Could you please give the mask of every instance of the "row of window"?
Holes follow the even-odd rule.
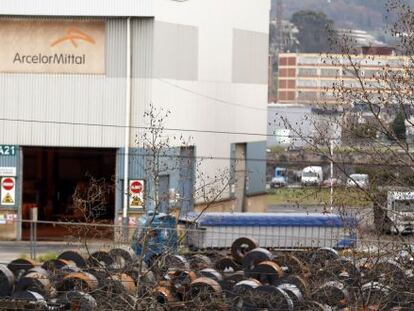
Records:
[[[297,64],[302,65],[350,65],[354,64],[364,66],[376,66],[384,67],[382,66],[399,67],[409,65],[412,61],[408,58],[400,58],[402,59],[394,58],[387,59],[376,57],[370,57],[362,58],[358,57],[344,58],[334,55],[332,56],[299,56],[297,59]],[[290,64],[284,64],[287,65],[292,65]],[[283,66],[282,64],[279,65]]]
[[[361,86],[359,81],[354,79],[355,80],[317,80],[313,79],[313,80],[309,79],[289,80],[285,80],[281,79],[279,82],[279,89],[284,89],[307,88],[330,88],[336,85],[340,85],[345,87],[354,88],[358,88]],[[381,81],[363,81],[364,87],[369,88],[387,88],[387,84]]]
[[[318,76],[323,77],[353,77],[357,76],[354,70],[351,69],[347,70],[343,69],[311,68],[298,68],[298,77],[314,77]],[[371,69],[361,69],[358,74],[358,76],[369,78],[375,78],[380,77],[382,71]]]
[[[305,91],[300,91],[296,92],[292,91],[279,91],[279,100],[282,101],[307,100],[306,101],[328,100],[334,100],[335,98],[333,93],[329,92],[325,92]]]

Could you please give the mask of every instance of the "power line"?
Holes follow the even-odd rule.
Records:
[[[201,97],[214,101],[229,105],[231,106],[243,108],[260,111],[266,111],[267,113],[268,109],[267,108],[265,109],[252,106],[245,105],[232,102],[217,98],[208,95],[202,94],[187,88],[183,87],[179,85],[163,79],[158,78],[157,80],[158,80],[166,84],[176,88],[198,96]]]
[[[145,130],[158,129],[168,131],[177,131],[188,132],[217,134],[238,135],[254,136],[267,137],[278,137],[285,138],[302,139],[306,138],[311,139],[318,138],[317,136],[303,135],[304,136],[296,135],[265,134],[261,133],[241,132],[225,131],[205,130],[191,129],[175,128],[159,127],[161,128],[142,126],[129,126],[131,129],[141,129]],[[95,123],[81,122],[61,121],[49,120],[33,119],[13,118],[8,118],[2,117],[0,121],[12,122],[33,123],[51,124],[58,125],[88,126],[93,127],[104,127],[117,128],[124,129],[128,127],[128,126],[124,125],[116,124]],[[332,138],[326,137],[323,139],[338,139],[336,138]]]

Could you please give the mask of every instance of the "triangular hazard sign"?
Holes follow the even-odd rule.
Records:
[[[14,203],[14,201],[10,194],[8,192],[3,199],[2,202],[3,203],[7,204]]]
[[[137,196],[133,196],[131,202],[131,206],[142,206],[143,204],[142,200]]]

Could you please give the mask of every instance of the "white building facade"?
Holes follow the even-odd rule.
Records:
[[[81,189],[86,176],[110,179],[113,175],[115,190],[104,218],[116,221],[131,214],[129,183],[123,180],[146,182],[148,176],[143,164],[143,143],[140,139],[149,126],[144,114],[152,103],[155,107],[172,111],[164,124],[166,134],[171,137],[191,137],[191,150],[180,148],[180,143],[172,141],[173,153],[179,158],[204,159],[198,168],[210,176],[221,170],[228,170],[234,182],[220,199],[234,201],[235,210],[243,210],[244,196],[259,194],[265,192],[265,161],[268,39],[270,0],[203,0],[199,1],[147,0],[102,0],[78,1],[60,0],[12,1],[0,0],[0,37],[2,44],[0,51],[0,169],[2,179],[11,178],[14,184],[11,203],[3,193],[0,205],[0,226],[4,225],[4,238],[22,238],[20,218],[27,219],[27,209],[33,206],[39,207],[39,218],[45,220],[60,220],[56,215],[72,215],[74,189]],[[189,198],[198,183],[194,162],[189,169],[181,162],[177,170],[164,173],[162,189],[167,193],[178,193],[181,198],[189,197],[180,209],[191,210],[198,203]],[[182,185],[180,178],[184,172],[192,177]],[[241,167],[244,172],[243,178],[237,178]]]

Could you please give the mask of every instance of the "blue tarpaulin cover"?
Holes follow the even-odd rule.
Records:
[[[191,213],[179,219],[185,221],[196,221],[201,226],[279,226],[314,227],[356,227],[356,219],[353,217],[345,216],[334,214],[318,214],[296,213],[205,213],[201,215],[195,213]]]

